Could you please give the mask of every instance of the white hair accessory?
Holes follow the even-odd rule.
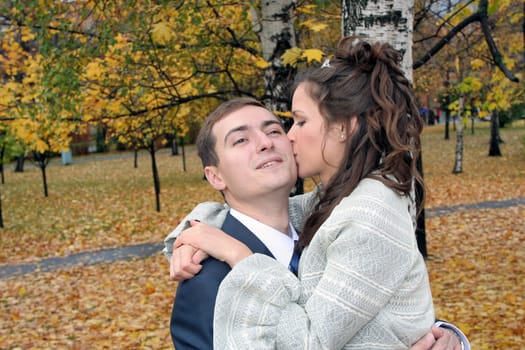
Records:
[[[330,66],[330,61],[329,59],[325,59],[325,60],[321,66],[321,68],[331,67]]]

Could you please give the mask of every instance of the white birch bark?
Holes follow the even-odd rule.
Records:
[[[374,41],[387,42],[391,44],[396,49],[403,53],[403,59],[402,66],[409,81],[413,82],[412,68],[413,16],[414,0],[380,0],[376,1],[364,0],[342,0],[342,22],[343,36],[352,35],[359,35]]]
[[[293,10],[295,5],[293,0],[267,0],[261,2],[260,18],[254,10],[252,10],[252,16],[256,22],[256,28],[259,35],[262,46],[263,58],[271,64],[264,72],[265,93],[263,98],[263,102],[270,109],[274,111],[285,111],[289,110],[288,102],[289,98],[287,89],[289,84],[293,79],[294,70],[290,67],[284,66],[280,57],[288,49],[296,46],[296,39],[293,20]]]
[[[464,97],[462,94],[459,99],[459,106],[457,122],[456,131],[456,142],[455,163],[453,173],[462,173],[463,153],[463,133],[464,103]]]

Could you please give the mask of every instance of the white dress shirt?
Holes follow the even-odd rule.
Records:
[[[248,216],[232,208],[230,210],[230,214],[238,220],[250,230],[268,248],[275,258],[278,261],[285,266],[288,266],[292,257],[294,248],[294,243],[298,238],[298,234],[290,223],[289,228],[290,235],[279,231]]]

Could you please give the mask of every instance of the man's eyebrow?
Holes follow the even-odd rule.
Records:
[[[236,133],[234,132],[244,131],[248,129],[248,126],[246,125],[242,125],[237,127],[236,127],[232,129],[227,132],[224,138],[224,142],[226,145],[227,140],[231,134]]]
[[[248,126],[246,125],[242,125],[232,129],[227,132],[224,138],[224,143],[226,143],[228,138],[230,137],[230,135],[236,132],[244,131],[248,130]],[[269,119],[271,120],[266,120],[261,123],[261,127],[263,128],[276,124],[280,126],[281,127],[283,127],[282,123],[278,120],[274,119]]]
[[[277,124],[282,127],[283,126],[281,122],[275,119],[270,119],[272,120],[266,120],[262,123],[262,127],[266,127],[272,125]]]

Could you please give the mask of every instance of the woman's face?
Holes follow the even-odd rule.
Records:
[[[305,87],[306,83],[301,83],[297,88],[294,93],[292,101],[292,113],[294,122],[288,133],[288,137],[292,144],[294,154],[298,169],[298,176],[302,178],[306,178],[319,175],[321,183],[326,184],[339,167],[343,159],[346,140],[347,138],[346,130],[342,124],[335,124],[327,127],[324,119],[319,110],[318,103],[309,96]]]

